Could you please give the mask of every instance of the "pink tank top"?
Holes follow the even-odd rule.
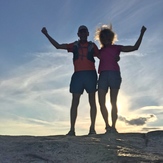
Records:
[[[99,74],[103,71],[111,70],[116,71],[120,71],[120,70],[119,66],[117,62],[117,58],[120,54],[122,45],[110,45],[106,47],[100,49],[100,61],[98,70]]]

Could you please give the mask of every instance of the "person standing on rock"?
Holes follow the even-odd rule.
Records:
[[[73,53],[74,72],[71,79],[70,87],[70,91],[72,94],[72,100],[70,112],[70,123],[71,125],[70,130],[67,135],[74,136],[75,136],[75,124],[77,116],[77,110],[79,103],[80,98],[83,93],[84,89],[88,93],[88,97],[90,106],[90,111],[91,123],[89,131],[89,134],[96,134],[95,127],[95,122],[97,110],[96,105],[95,95],[97,88],[96,89],[97,83],[97,74],[95,68],[95,62],[94,57],[98,56],[99,52],[99,51],[95,43],[87,41],[88,35],[89,37],[89,32],[87,27],[83,25],[82,25],[78,28],[78,32],[77,34],[79,38],[79,40],[69,44],[60,44],[51,37],[48,33],[46,28],[44,27],[42,28],[42,32],[48,39],[55,48],[59,49],[63,49]]]
[[[120,69],[118,63],[115,58],[117,58],[120,54],[120,52],[130,52],[134,51],[138,49],[140,45],[145,31],[146,31],[146,27],[143,26],[141,30],[140,35],[137,41],[136,41],[135,45],[131,46],[116,45],[114,43],[116,40],[116,35],[112,30],[112,26],[111,26],[104,25],[97,29],[95,37],[100,43],[101,44],[100,55],[100,60],[98,72],[99,72],[98,91],[98,95],[100,107],[101,112],[106,125],[105,130],[106,128],[106,133],[117,133],[116,127],[116,122],[118,117],[117,112],[118,114],[117,102],[117,98],[121,83],[121,78]],[[108,112],[105,104],[106,102],[106,95],[108,91],[108,88],[110,88],[110,100],[112,108],[111,112],[112,122],[112,126],[109,125],[108,118]]]

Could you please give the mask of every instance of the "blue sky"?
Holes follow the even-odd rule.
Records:
[[[163,23],[162,19],[163,11],[163,0],[103,0],[99,1],[89,0],[47,0],[49,1],[41,0],[37,1],[27,0],[17,0],[13,1],[9,0],[0,0],[0,77],[0,135],[59,135],[66,134],[69,129],[69,120],[71,100],[71,95],[69,92],[69,84],[71,76],[73,72],[72,54],[62,50],[57,50],[52,46],[41,32],[42,27],[46,27],[50,35],[60,43],[69,43],[77,40],[77,30],[80,25],[85,24],[89,29],[89,40],[94,41],[94,35],[96,28],[103,24],[107,24],[112,23],[113,29],[118,35],[118,42],[115,44],[128,45],[133,45],[139,36],[141,27],[145,25],[147,29],[139,50],[131,53],[121,53],[121,60],[119,61],[123,81],[118,98],[119,116],[117,124],[117,128],[119,132],[147,132],[153,130],[163,129],[163,94],[163,78],[162,74],[163,66],[163,57],[162,53],[163,49]],[[88,133],[90,123],[89,112],[89,108],[86,91],[82,96],[78,110],[78,116],[76,124],[76,135],[83,135]],[[96,123],[96,127],[97,133],[103,133],[105,125],[99,110],[98,99],[97,101],[98,111]],[[110,114],[110,104],[108,95],[107,106]],[[96,68],[98,68],[98,59],[96,59]],[[95,42],[99,48],[99,43]]]

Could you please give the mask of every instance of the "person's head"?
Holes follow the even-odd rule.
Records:
[[[80,38],[81,41],[87,41],[87,37],[89,36],[89,32],[87,27],[85,25],[81,25],[78,29],[78,33],[77,33],[79,38]]]
[[[115,41],[117,41],[117,36],[112,30],[112,26],[110,25],[111,26],[105,25],[102,26],[96,30],[95,39],[99,41],[101,46],[101,47],[105,47],[105,46],[114,44]]]

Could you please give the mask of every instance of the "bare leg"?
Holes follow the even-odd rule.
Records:
[[[75,129],[75,124],[77,116],[77,109],[78,107],[81,94],[72,94],[72,103],[70,113],[70,122],[71,124],[70,131],[73,131],[74,133]]]
[[[117,103],[117,98],[119,90],[120,89],[111,89],[110,92],[110,100],[112,107],[111,116],[112,114],[112,128],[115,128],[116,122],[118,117],[117,112],[118,114]]]
[[[96,103],[95,96],[95,92],[93,93],[89,93],[89,96],[90,110],[91,124],[90,129],[91,131],[95,131],[95,123],[97,111]]]
[[[108,93],[104,90],[100,89],[98,91],[98,96],[99,100],[100,108],[103,118],[105,122],[106,128],[110,127],[109,126],[108,119],[108,111],[105,104],[106,97],[106,93]]]

